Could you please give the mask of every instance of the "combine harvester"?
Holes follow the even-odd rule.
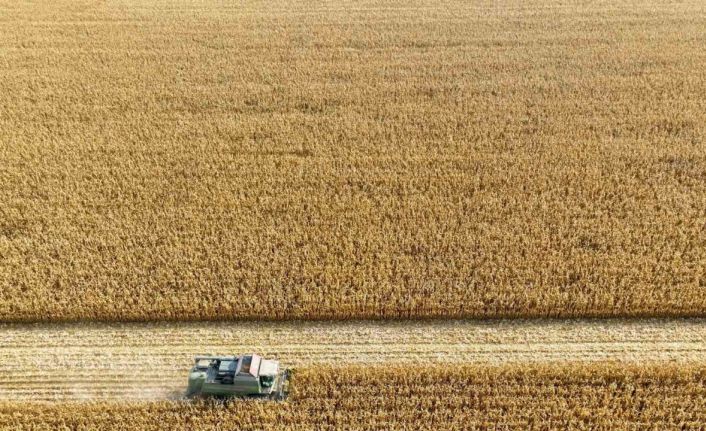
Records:
[[[279,362],[274,360],[267,360],[256,354],[250,354],[239,356],[195,356],[195,364],[189,375],[188,382],[187,397],[241,397],[264,398],[275,400],[284,400],[287,396],[290,371],[286,369],[280,370]]]

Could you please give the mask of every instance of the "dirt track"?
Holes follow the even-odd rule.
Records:
[[[0,400],[144,399],[178,397],[185,386],[185,378],[194,354],[226,354],[254,351],[277,357],[289,366],[304,366],[319,363],[408,362],[453,360],[493,364],[517,362],[598,361],[644,362],[657,361],[706,362],[706,319],[674,320],[649,320],[517,321],[492,321],[305,323],[203,323],[0,325]]]

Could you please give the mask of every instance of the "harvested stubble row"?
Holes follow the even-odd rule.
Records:
[[[47,401],[167,399],[184,396],[186,374],[197,354],[225,355],[246,352],[257,352],[280,360],[288,367],[307,368],[319,365],[392,364],[429,368],[446,368],[453,364],[515,364],[571,362],[661,363],[706,364],[706,319],[691,320],[609,321],[482,321],[453,322],[445,321],[417,322],[193,322],[149,323],[0,325],[0,401]]]
[[[91,430],[152,430],[163,429],[199,431],[229,429],[285,430],[368,429],[462,430],[483,429],[661,429],[699,429],[706,421],[706,369],[702,366],[636,366],[622,367],[612,364],[586,365],[575,364],[556,366],[504,366],[412,367],[391,365],[379,367],[318,367],[298,370],[293,380],[294,390],[287,403],[270,403],[258,401],[240,401],[225,403],[206,401],[169,401],[138,403],[19,404],[0,403],[0,428],[18,430],[52,429]]]
[[[333,2],[247,1],[229,4],[213,0],[121,0],[109,2],[64,0],[52,2],[0,2],[0,320],[308,318],[440,316],[471,317],[563,315],[703,315],[706,310],[706,162],[704,138],[706,134],[706,1],[621,0],[596,3],[551,0],[475,2],[447,0]]]

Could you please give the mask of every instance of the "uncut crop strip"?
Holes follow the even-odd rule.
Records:
[[[411,367],[403,365],[323,366],[300,368],[294,377],[292,394],[287,402],[235,401],[226,403],[209,401],[188,401],[57,403],[53,404],[0,401],[0,429],[18,431],[39,429],[104,430],[113,429],[146,431],[161,429],[199,431],[230,429],[261,430],[413,429],[417,430],[522,429],[702,429],[706,419],[706,366],[690,364],[630,365],[609,363],[588,364],[508,364],[500,366],[474,365]]]
[[[706,319],[679,320],[651,320],[508,321],[353,322],[291,323],[243,322],[122,324],[13,324],[0,326],[0,400],[90,400],[159,399],[180,397],[183,392],[187,373],[195,354],[234,354],[254,352],[279,358],[285,365],[301,368],[316,364],[449,363],[519,364],[612,361],[639,364],[655,362],[706,363]]]
[[[706,310],[706,212],[706,3],[702,0],[529,1],[378,0],[310,2],[245,0],[225,4],[221,0],[0,1],[0,321],[113,320],[176,320],[467,317],[705,316]]]

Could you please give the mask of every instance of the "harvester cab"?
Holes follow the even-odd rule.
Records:
[[[288,391],[289,370],[280,368],[279,362],[274,360],[267,360],[256,354],[250,354],[239,356],[197,356],[193,367],[189,375],[187,397],[205,396],[224,397],[258,397],[282,400],[286,398]]]

